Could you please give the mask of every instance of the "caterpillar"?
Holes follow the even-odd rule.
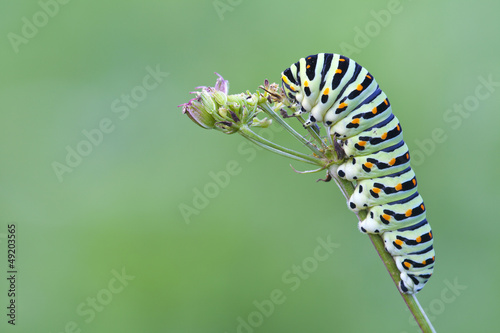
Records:
[[[411,167],[409,150],[403,139],[401,126],[392,109],[386,94],[382,91],[372,75],[363,67],[350,58],[337,54],[321,53],[303,58],[282,72],[282,89],[295,110],[295,115],[310,113],[303,126],[323,123],[329,134],[344,153],[345,159],[336,170],[338,177],[355,183],[355,190],[348,200],[348,207],[355,212],[366,209],[367,217],[358,224],[359,230],[364,233],[380,234],[384,242],[385,248],[392,256],[400,272],[399,288],[403,293],[414,294],[422,289],[433,273],[435,257],[432,232],[426,217],[426,210],[421,196],[417,191],[417,179]]]

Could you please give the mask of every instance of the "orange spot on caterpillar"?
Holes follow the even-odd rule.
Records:
[[[296,91],[294,87],[292,86],[290,86],[290,88],[292,91]]]
[[[350,122],[353,124],[359,124],[360,120],[361,119],[357,118],[355,119],[354,119]]]
[[[432,232],[430,232],[428,233],[431,238],[432,238]]]
[[[348,104],[347,104],[345,102],[341,103],[338,107],[340,110],[340,108],[344,108],[348,106]]]
[[[372,79],[372,77],[368,75],[365,76],[369,79]]]
[[[372,190],[373,192],[378,194],[379,192],[380,194],[381,189],[377,188],[373,187],[375,188],[372,188]]]
[[[412,209],[408,209],[405,213],[406,218],[407,217],[410,217],[412,214]]]
[[[384,101],[385,105],[388,105],[388,100],[386,98]]]
[[[381,135],[381,139],[384,140],[387,138],[387,133],[388,132],[384,133]]]
[[[401,129],[400,130],[400,126],[398,123],[397,128],[398,133]]]
[[[360,141],[359,140],[358,145],[363,146],[365,146],[367,142],[365,141]]]
[[[308,70],[311,66],[312,65],[307,65],[306,67]]]
[[[304,86],[306,87],[310,86],[309,85],[308,81],[304,81]]]
[[[404,262],[403,265],[407,268],[411,268],[411,264],[407,262]]]
[[[328,87],[324,90],[323,95],[328,95],[329,93],[329,88]]]
[[[389,221],[391,218],[391,216],[386,214],[383,214],[382,216],[385,220]]]
[[[402,241],[398,239],[393,242],[400,246],[404,245],[403,244],[403,241]]]
[[[282,81],[283,81],[288,84],[288,81],[286,76],[284,74],[282,77]]]
[[[427,264],[427,260],[424,260],[423,259],[422,264],[426,265]]]
[[[335,73],[337,74],[341,74],[342,72],[342,70],[340,69],[336,69]]]
[[[423,204],[422,203],[420,207],[423,211],[425,209]]]
[[[396,191],[400,191],[402,188],[402,184],[400,183],[395,186]]]
[[[373,163],[367,162],[363,165],[366,167],[370,169],[373,167]]]
[[[421,240],[421,236],[419,236],[416,238],[416,242],[419,243],[420,243],[422,239]]]
[[[360,91],[363,90],[363,86],[360,84],[359,84],[356,89],[356,90]]]
[[[416,185],[416,179],[414,179],[416,178],[412,179],[412,182],[415,187]]]
[[[342,58],[338,60],[344,62],[346,60],[344,59],[343,60]]]
[[[390,160],[388,164],[391,166],[395,164],[396,163],[396,159],[394,158]]]
[[[372,109],[372,113],[375,114],[377,113],[377,107],[375,107]]]

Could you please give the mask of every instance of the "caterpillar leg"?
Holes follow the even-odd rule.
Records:
[[[298,110],[293,113],[293,116],[299,116],[305,113],[307,113],[307,109],[306,111],[303,106],[300,106],[300,108],[298,108]]]
[[[310,115],[308,119],[305,121],[304,126],[305,127],[309,127],[313,125],[317,125],[316,124],[317,121],[313,115]]]

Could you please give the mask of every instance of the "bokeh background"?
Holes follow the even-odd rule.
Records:
[[[293,172],[287,159],[253,148],[240,137],[199,129],[176,107],[193,96],[187,93],[197,86],[214,84],[216,70],[231,82],[230,92],[255,91],[265,78],[277,81],[282,70],[302,57],[320,52],[344,53],[370,70],[389,97],[403,127],[435,237],[437,264],[434,276],[418,297],[439,332],[490,332],[497,331],[499,256],[497,217],[498,194],[500,71],[498,60],[499,3],[494,1],[261,1],[227,0],[207,1],[68,1],[44,0],[4,3],[0,16],[0,103],[1,107],[0,220],[0,331],[8,332],[418,332],[368,238],[357,231],[356,220],[335,185],[314,182],[324,174],[300,175]],[[7,228],[12,222],[17,226],[17,314],[15,327],[7,323]],[[320,241],[335,243],[324,261],[313,259]],[[214,175],[221,177],[229,167],[234,174],[215,187]],[[280,132],[273,139],[292,146],[292,139]],[[86,156],[66,156],[78,148]],[[90,146],[85,134],[94,136]],[[292,163],[299,170],[308,166]],[[211,197],[200,198],[206,190]]]

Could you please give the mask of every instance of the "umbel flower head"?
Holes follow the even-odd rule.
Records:
[[[214,87],[201,86],[196,88],[202,91],[190,92],[197,96],[186,103],[179,105],[193,122],[206,129],[216,129],[228,134],[236,133],[242,125],[251,126],[266,127],[271,124],[271,120],[265,118],[260,120],[255,117],[259,112],[258,108],[259,94],[244,94],[228,95],[229,82],[217,73],[218,77]]]

